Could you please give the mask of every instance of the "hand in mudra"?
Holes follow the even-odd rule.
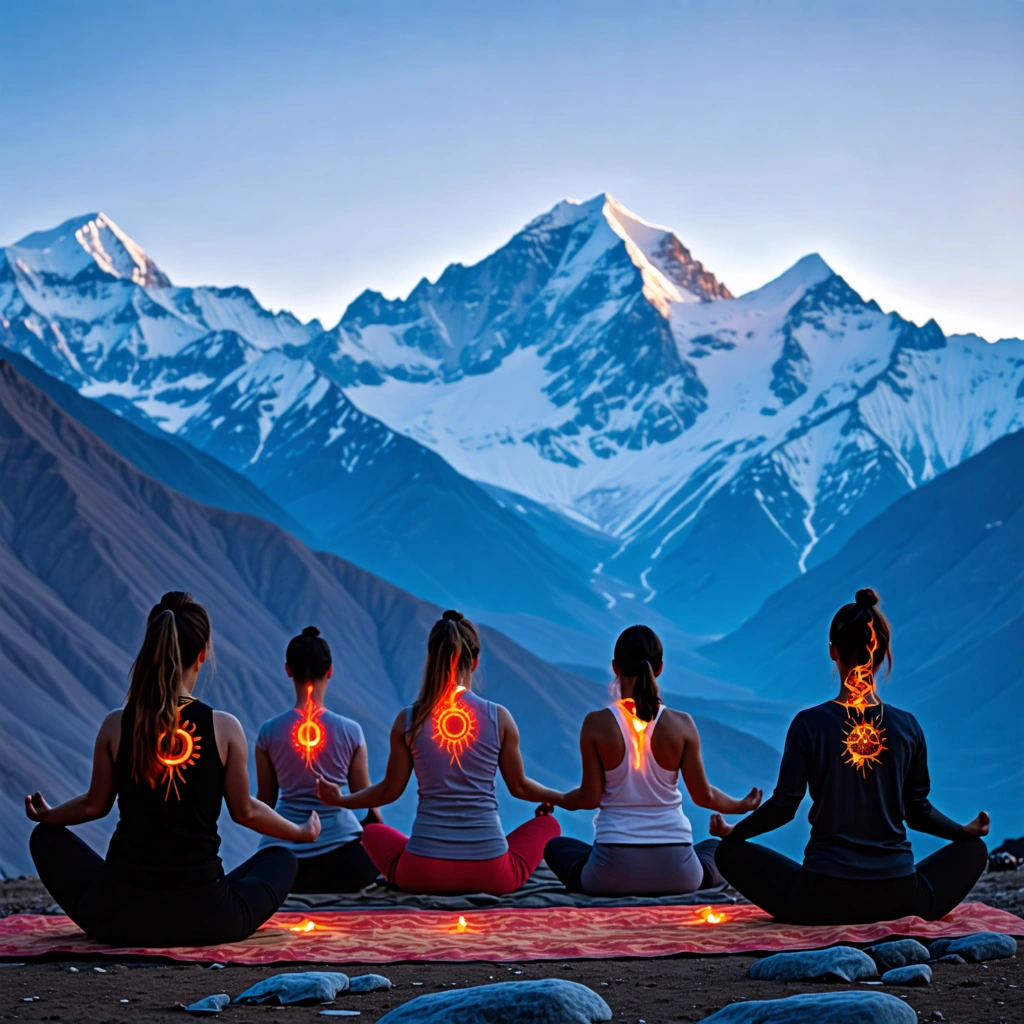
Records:
[[[758,808],[762,801],[763,793],[761,789],[754,787],[748,795],[740,801],[741,807],[740,813],[745,813]]]
[[[31,820],[37,822],[43,822],[52,809],[38,791],[25,797],[25,809],[27,817]]]
[[[715,814],[710,817],[709,830],[712,836],[723,839],[728,837],[732,833],[734,826],[727,823],[721,814]]]
[[[987,812],[982,811],[970,822],[963,826],[964,832],[971,836],[982,837],[989,833],[991,821],[990,816]]]

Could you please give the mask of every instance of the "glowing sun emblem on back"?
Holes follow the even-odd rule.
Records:
[[[460,756],[475,740],[477,732],[477,722],[474,713],[463,701],[461,696],[467,688],[457,684],[458,654],[452,658],[448,685],[444,694],[435,709],[433,717],[433,738],[441,748],[451,755],[450,764],[461,764]]]
[[[868,644],[866,661],[852,670],[846,681],[849,697],[844,703],[847,711],[847,721],[843,739],[846,761],[865,776],[867,768],[873,768],[885,749],[885,730],[881,724],[882,708],[880,703],[876,705],[868,702],[874,691],[874,655],[879,645],[873,623],[869,622],[870,635]],[[877,706],[879,710],[877,722],[873,723],[866,719],[867,708]]]
[[[303,756],[307,769],[312,769],[314,761],[324,745],[326,738],[325,727],[319,720],[325,709],[313,700],[313,686],[308,684],[306,700],[302,713],[302,717],[293,730],[293,742],[296,750]]]
[[[201,736],[196,734],[196,723],[190,722],[184,728],[179,724],[173,732],[169,750],[163,755],[159,755],[158,759],[164,767],[164,773],[161,780],[165,785],[164,800],[168,799],[173,788],[177,800],[181,800],[178,783],[185,783],[184,769],[196,763],[200,756],[201,744]],[[165,734],[159,738],[162,750]]]

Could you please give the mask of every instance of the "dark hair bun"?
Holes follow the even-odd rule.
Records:
[[[306,637],[316,637],[320,635],[320,632],[318,628],[314,626],[307,626],[301,631],[301,636]]]
[[[460,611],[448,609],[444,611],[442,615],[442,620],[449,621],[460,622],[464,620],[464,616]]]
[[[879,602],[879,598],[876,592],[870,588],[862,588],[856,592],[855,599],[857,605],[868,608],[876,606]]]

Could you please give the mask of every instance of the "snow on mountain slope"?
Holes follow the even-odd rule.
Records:
[[[620,548],[600,566],[665,614],[685,617],[684,629],[713,632],[734,627],[774,589],[836,550],[852,532],[897,497],[1022,425],[1023,342],[945,338],[934,321],[920,328],[860,297],[817,255],[807,256],[765,287],[734,299],[667,230],[644,223],[608,196],[581,203],[564,202],[528,225],[503,248],[473,267],[450,266],[434,284],[422,280],[406,300],[390,301],[370,291],[355,300],[337,327],[312,342],[305,352],[360,408],[437,451],[462,474],[545,505],[617,539]]]

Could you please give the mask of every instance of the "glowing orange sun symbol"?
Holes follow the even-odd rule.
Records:
[[[169,799],[170,793],[173,788],[176,798],[180,800],[178,782],[185,783],[184,769],[199,760],[201,747],[201,736],[196,734],[196,723],[190,722],[185,729],[179,725],[174,732],[166,756],[161,755],[157,758],[164,767],[164,774],[161,780],[165,785],[165,800]],[[164,736],[160,736],[161,748]]]
[[[433,737],[440,747],[451,754],[450,764],[459,763],[461,768],[460,756],[473,742],[477,733],[477,720],[471,709],[463,703],[461,696],[467,688],[457,684],[458,654],[452,658],[449,681],[444,695],[438,703],[433,716]]]
[[[869,638],[866,661],[852,670],[847,678],[846,685],[850,695],[845,703],[847,714],[847,727],[843,737],[846,758],[845,763],[851,765],[865,776],[867,768],[873,768],[885,749],[885,730],[881,724],[882,707],[868,702],[874,692],[874,656],[879,645],[873,623],[869,622]],[[879,710],[877,722],[873,723],[866,719],[867,708],[877,706]]]
[[[303,717],[296,725],[293,731],[293,742],[296,749],[304,758],[307,769],[311,769],[314,761],[326,741],[326,734],[324,726],[319,720],[325,709],[313,700],[313,686],[308,684],[306,701],[303,711]]]

